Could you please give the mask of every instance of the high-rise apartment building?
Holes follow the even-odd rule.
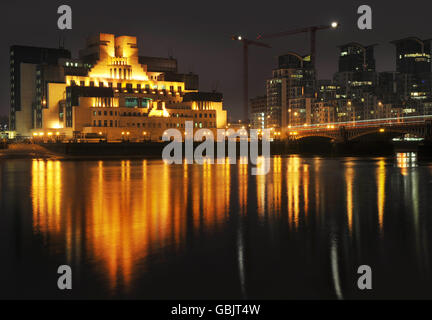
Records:
[[[361,95],[361,93],[367,91],[372,92],[375,85],[377,75],[375,71],[374,45],[365,46],[356,42],[352,42],[338,47],[340,51],[338,72],[335,74],[334,79],[335,83],[340,86],[340,94],[345,98],[355,99],[357,95]]]
[[[420,100],[432,98],[431,59],[431,39],[423,40],[416,37],[410,37],[390,42],[396,46],[396,71],[406,78],[406,91],[408,95],[407,99],[415,99]]]
[[[288,127],[303,124],[310,120],[311,102],[314,91],[313,73],[310,64],[310,56],[303,57],[295,53],[289,53],[278,57],[278,68],[273,70],[273,77],[266,81],[267,101],[267,127],[279,128],[283,134]]]
[[[10,49],[10,129],[19,132],[23,135],[29,135],[31,130],[35,128],[39,104],[43,102],[44,89],[43,84],[50,80],[53,75],[49,70],[55,69],[58,64],[59,59],[67,59],[71,57],[71,53],[67,50],[62,48],[57,49],[53,48],[45,48],[14,45]],[[54,75],[55,79],[58,76]]]

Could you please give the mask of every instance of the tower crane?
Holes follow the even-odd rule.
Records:
[[[263,34],[257,36],[257,40],[275,38],[282,37],[302,33],[310,33],[310,45],[311,65],[314,71],[315,69],[316,45],[316,32],[320,30],[335,29],[339,27],[339,22],[333,22],[329,25],[319,25],[296,29],[288,31],[269,34]]]
[[[239,35],[237,36],[232,36],[231,38],[232,40],[241,41],[243,45],[243,109],[244,115],[243,113],[244,120],[247,125],[248,122],[248,47],[251,45],[267,48],[271,48],[271,46],[267,44],[260,42],[244,38]]]

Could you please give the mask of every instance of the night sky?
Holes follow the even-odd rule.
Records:
[[[337,19],[342,25],[338,30],[318,32],[317,51],[318,79],[330,79],[337,70],[338,45],[353,41],[367,45],[377,43],[375,54],[378,71],[395,70],[395,57],[394,48],[389,41],[409,36],[416,36],[423,39],[432,38],[432,2],[428,0],[406,2],[396,1],[297,1],[150,1],[28,1],[2,2],[0,14],[1,45],[0,58],[1,73],[0,82],[0,115],[7,115],[9,107],[9,46],[14,44],[53,47],[57,47],[60,32],[57,28],[57,8],[62,4],[71,5],[73,12],[73,29],[66,32],[66,48],[71,50],[74,57],[78,57],[78,50],[84,47],[86,36],[100,32],[137,36],[140,55],[159,56],[167,57],[170,53],[177,58],[180,72],[194,72],[200,75],[200,90],[209,91],[216,89],[224,94],[224,101],[231,121],[241,117],[242,95],[242,51],[240,42],[230,41],[231,34],[240,34],[252,39],[259,33],[278,32],[312,25],[325,24]],[[307,54],[309,46],[308,34],[268,40],[273,49],[250,47],[250,97],[265,94],[265,79],[271,77],[271,71],[276,65],[276,57],[289,51]],[[373,28],[370,32],[357,29],[357,7],[367,3],[373,8]]]

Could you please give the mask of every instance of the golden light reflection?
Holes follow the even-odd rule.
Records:
[[[309,166],[306,164],[304,164],[303,167],[303,177],[302,181],[303,187],[304,209],[305,216],[307,219],[309,207]]]
[[[413,152],[409,152],[405,153],[397,153],[396,155],[397,167],[400,168],[402,176],[407,176],[408,172],[408,168],[415,167],[417,166],[417,154]]]
[[[79,263],[84,253],[86,261],[95,263],[100,275],[107,278],[108,286],[112,293],[120,287],[127,292],[133,285],[135,275],[147,268],[149,255],[160,250],[177,250],[184,246],[188,228],[203,229],[209,233],[228,218],[231,189],[231,181],[230,164],[195,166],[171,166],[158,161],[133,161],[65,162],[46,160],[34,160],[32,164],[32,183],[31,190],[33,210],[33,227],[35,232],[40,233],[45,241],[52,242],[56,248],[64,247],[68,263]],[[246,209],[247,197],[247,165],[239,168],[242,207]],[[192,224],[188,226],[188,216],[192,218]],[[76,172],[81,172],[80,177],[76,177]],[[69,185],[75,186],[65,191]]]
[[[386,176],[385,161],[384,159],[380,159],[378,163],[377,174],[378,204],[377,202],[378,208],[378,221],[380,230],[382,230],[383,226],[383,221],[385,205],[385,182]]]
[[[350,235],[352,235],[353,219],[353,186],[354,174],[353,161],[352,163],[351,161],[346,163],[345,175],[346,191],[346,199],[347,213],[348,227]]]
[[[33,229],[42,232],[50,231],[57,234],[60,233],[61,225],[60,216],[61,218],[60,206],[62,194],[62,173],[59,161],[52,161],[38,160],[34,159],[32,163],[32,193],[31,191],[33,210]]]
[[[282,159],[279,155],[273,158],[273,179],[272,183],[267,182],[269,187],[269,194],[270,198],[268,211],[275,214],[279,214],[281,210],[281,205],[282,183]]]
[[[231,175],[230,170],[231,166],[227,158],[224,164],[216,165],[213,166],[216,171],[216,177],[213,184],[217,184],[218,192],[215,192],[215,201],[214,205],[217,213],[218,213],[218,222],[221,222],[227,218],[228,211],[229,211],[231,187]]]
[[[258,175],[256,176],[257,182],[256,181],[257,189],[257,213],[259,217],[263,217],[265,214],[266,210],[265,205],[266,207],[266,193],[267,179],[266,175]]]
[[[203,215],[204,219],[203,220],[205,225],[211,224],[211,221],[217,221],[218,217],[217,218],[214,202],[215,201],[213,191],[213,170],[214,166],[205,161],[202,167],[202,191],[203,211],[204,209]]]
[[[299,216],[300,206],[299,201],[300,190],[299,192],[300,184],[300,158],[297,156],[292,156],[288,159],[287,170],[287,189],[288,211],[288,217],[291,224],[292,222],[296,228],[299,222]]]
[[[314,193],[315,205],[315,213],[317,217],[320,217],[319,213],[320,211],[320,200],[321,196],[320,181],[320,177],[321,159],[317,157],[314,159],[313,166],[315,170],[314,173],[315,178],[314,181],[315,195]]]
[[[237,164],[238,168],[238,185],[239,205],[241,214],[246,214],[247,210],[247,203],[248,181],[248,175],[249,177],[248,165],[245,160],[240,159],[239,163]]]

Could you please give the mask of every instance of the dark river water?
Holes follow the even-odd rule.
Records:
[[[293,156],[271,158],[271,171],[266,176],[252,176],[248,165],[168,165],[156,160],[90,161],[25,160],[0,160],[0,298],[51,298],[234,299],[333,299],[432,298],[432,163],[417,163],[415,155],[400,154],[395,158],[326,158]],[[68,264],[73,270],[73,287],[71,291],[60,291],[57,287],[57,267]],[[372,270],[372,290],[359,290],[357,285],[359,265],[369,265]]]

